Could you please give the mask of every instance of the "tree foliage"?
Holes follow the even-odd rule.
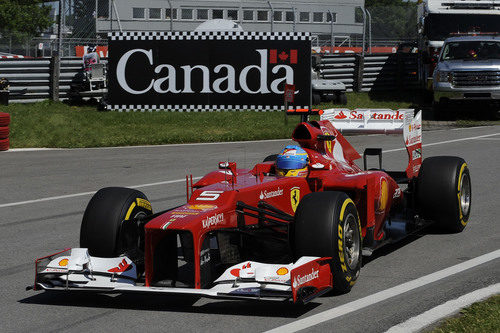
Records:
[[[0,0],[0,34],[5,35],[13,35],[16,39],[20,39],[39,35],[52,24],[49,13],[50,13],[50,7],[42,4],[42,0]]]
[[[373,38],[384,38],[391,39],[395,38],[399,39],[412,38],[416,38],[417,34],[417,3],[412,1],[396,0],[365,0],[365,8],[369,10],[372,17]]]

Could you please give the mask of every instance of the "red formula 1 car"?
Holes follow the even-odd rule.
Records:
[[[422,160],[422,133],[420,112],[414,117],[414,110],[361,110],[332,109],[323,111],[304,110],[303,121],[295,129],[292,137],[306,153],[308,163],[301,175],[290,177],[279,175],[273,154],[250,170],[238,169],[235,162],[220,162],[218,170],[210,173],[194,184],[188,184],[188,203],[162,212],[153,213],[151,204],[143,193],[129,188],[103,188],[93,196],[83,216],[79,247],[36,260],[36,276],[34,288],[38,290],[85,290],[97,292],[149,292],[171,294],[192,294],[209,297],[286,300],[306,302],[332,289],[341,292],[348,292],[359,277],[362,257],[387,243],[396,241],[432,222],[452,231],[461,231],[468,221],[471,201],[471,180],[465,160],[457,157],[433,157]],[[369,155],[378,156],[379,168],[364,170],[353,162],[361,157],[340,132],[402,133],[410,161],[405,171],[387,171],[382,168],[382,149],[369,147],[363,154],[365,169]],[[307,115],[322,114],[320,121],[307,121]]]

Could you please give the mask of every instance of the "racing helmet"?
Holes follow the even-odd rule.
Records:
[[[308,156],[306,151],[300,147],[295,145],[287,145],[278,155],[276,161],[276,170],[277,174],[281,176],[292,177],[305,177],[307,174],[307,164],[309,160]]]

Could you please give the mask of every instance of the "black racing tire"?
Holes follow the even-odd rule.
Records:
[[[345,92],[340,92],[338,93],[337,94],[337,99],[336,97],[337,103],[337,104],[344,105],[348,104],[347,103],[347,96]]]
[[[362,243],[360,219],[355,205],[348,195],[342,192],[329,191],[325,192],[314,192],[307,195],[301,200],[296,212],[292,235],[292,242],[295,258],[297,259],[303,256],[331,257],[330,267],[333,275],[333,290],[339,293],[347,293],[355,283],[360,273],[362,254]]]
[[[471,206],[471,180],[469,170],[466,163],[462,158],[450,156],[427,157],[423,162],[417,180],[417,200],[421,214],[425,220],[426,219],[435,221],[439,227],[451,232],[461,232],[467,224],[469,219]]]
[[[315,105],[319,105],[321,102],[321,94],[317,93],[313,93],[312,96],[312,104]]]
[[[271,155],[270,155],[265,158],[264,158],[263,162],[274,161],[278,160],[277,159],[278,154],[273,154]]]
[[[139,245],[139,233],[138,228],[134,225],[127,225],[126,222],[136,217],[148,215],[152,214],[151,204],[143,193],[137,190],[127,188],[115,187],[108,187],[100,190],[92,197],[85,211],[81,225],[80,238],[80,246],[83,248],[88,248],[90,255],[98,257],[116,257],[131,250],[136,250]]]

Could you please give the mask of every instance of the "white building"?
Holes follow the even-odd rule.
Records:
[[[356,23],[355,14],[356,7],[364,7],[364,0],[319,0],[259,1],[243,0],[239,1],[219,0],[137,0],[133,1],[121,0],[96,0],[98,10],[96,21],[97,33],[105,33],[122,29],[124,31],[192,31],[204,21],[212,19],[229,19],[237,22],[247,31],[265,31],[284,32],[288,31],[309,32],[323,40],[330,40],[332,33],[338,40],[350,36],[362,34],[362,23]]]

